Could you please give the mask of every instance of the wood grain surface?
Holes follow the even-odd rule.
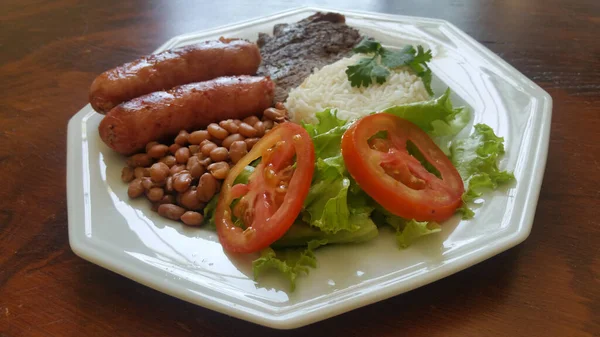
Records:
[[[439,18],[451,21],[547,90],[554,99],[551,138],[547,166],[532,233],[524,243],[476,266],[420,289],[293,331],[276,331],[219,314],[157,292],[74,256],[68,244],[66,192],[66,123],[87,101],[88,87],[98,73],[154,50],[172,36],[247,19],[306,4],[302,1],[250,0],[221,1],[3,0],[0,4],[0,171],[3,183],[0,192],[0,336],[329,336],[600,336],[600,94],[600,0],[515,0],[493,1],[459,0],[446,1],[416,0],[327,1],[324,6]]]

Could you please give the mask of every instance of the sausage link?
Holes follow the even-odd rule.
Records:
[[[259,50],[256,44],[242,40],[221,38],[217,41],[207,41],[197,44],[169,50],[157,54],[146,56],[107,71],[98,76],[91,85],[89,96],[90,103],[95,110],[101,113],[106,113],[119,104],[139,96],[189,83],[205,81],[222,76],[245,75],[251,75],[255,74],[261,61]]]
[[[111,110],[101,122],[99,126],[100,137],[109,147],[122,154],[131,154],[144,148],[148,142],[174,136],[184,129],[190,130],[204,128],[211,123],[227,119],[240,119],[259,113],[271,105],[273,98],[274,84],[268,77],[240,76],[238,77],[223,77],[209,81],[184,85],[165,91],[155,92],[132,100],[122,104]]]

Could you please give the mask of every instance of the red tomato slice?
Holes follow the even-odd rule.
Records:
[[[443,221],[450,217],[461,204],[461,197],[464,191],[463,182],[458,172],[451,162],[427,134],[414,124],[408,121],[387,113],[378,113],[360,119],[346,131],[342,138],[342,155],[349,172],[363,190],[388,211],[403,218],[421,221]],[[440,174],[440,178],[426,169],[417,158],[410,154],[407,149],[408,142],[412,143],[422,155]],[[387,135],[382,138],[374,135],[381,135],[380,131],[386,131]]]
[[[315,155],[312,141],[308,133],[301,126],[288,122],[275,127],[253,146],[252,150],[235,165],[223,183],[215,215],[216,225],[219,238],[225,250],[236,253],[251,253],[265,248],[278,239],[289,229],[300,212],[310,187],[314,170]],[[250,162],[262,157],[261,161],[251,175],[247,184],[232,184]],[[239,199],[232,210],[232,201]]]

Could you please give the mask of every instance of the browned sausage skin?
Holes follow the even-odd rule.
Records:
[[[188,83],[206,81],[220,76],[249,75],[255,74],[261,61],[260,53],[256,44],[242,40],[221,38],[217,41],[207,41],[197,44],[169,50],[142,58],[107,71],[97,77],[91,85],[89,99],[93,108],[100,113],[105,113],[122,102],[156,91],[169,89],[175,86]]]
[[[179,131],[184,129],[189,131],[204,128],[211,123],[229,119],[240,119],[260,113],[272,105],[274,90],[274,84],[268,77],[248,76],[238,76],[236,77],[223,77],[204,82],[187,84],[165,91],[154,92],[134,99],[119,105],[110,111],[101,122],[99,126],[100,137],[109,147],[122,154],[131,154],[143,149],[148,142],[175,136]]]

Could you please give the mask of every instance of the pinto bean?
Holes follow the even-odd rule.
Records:
[[[210,158],[215,162],[225,161],[229,158],[229,154],[228,150],[224,147],[217,147],[210,152]]]
[[[136,178],[129,183],[128,188],[128,194],[129,198],[136,198],[140,196],[144,193],[144,187],[142,186],[142,182],[140,178]]]
[[[153,161],[151,157],[147,154],[143,153],[139,153],[132,156],[128,158],[127,163],[127,165],[134,168],[139,167],[146,167],[151,165]]]
[[[225,162],[217,162],[208,166],[208,169],[213,176],[217,179],[221,180],[226,178],[228,174],[230,169],[229,165]]]
[[[213,137],[217,139],[223,140],[224,139],[229,135],[228,131],[217,124],[216,123],[212,123],[208,125],[207,130],[209,134]]]
[[[196,145],[200,144],[202,141],[207,140],[210,138],[210,134],[205,130],[198,130],[200,131],[195,131],[190,134],[188,138],[188,140],[191,144]]]
[[[231,145],[230,149],[229,154],[231,161],[235,164],[244,156],[248,153],[247,145],[246,142],[242,141],[237,141],[232,144]]]
[[[185,146],[188,144],[188,140],[190,135],[187,131],[183,130],[181,130],[175,139],[175,143],[181,145],[181,146]]]
[[[197,189],[197,195],[196,193],[197,199],[201,202],[208,202],[213,197],[216,192],[218,183],[216,179],[209,173],[205,173],[200,177]]]
[[[246,138],[244,137],[238,133],[237,133],[229,135],[227,138],[226,138],[223,140],[222,145],[224,147],[228,149],[229,149],[232,143],[236,141],[242,141]]]
[[[180,218],[181,221],[185,224],[189,226],[198,226],[202,224],[204,220],[204,219],[203,215],[197,212],[191,211],[186,211]]]
[[[238,129],[239,134],[240,134],[245,137],[255,137],[257,134],[257,130],[252,126],[246,123],[242,123],[239,127],[239,131]]]
[[[158,211],[159,215],[172,220],[179,220],[180,218],[186,211],[185,209],[179,206],[172,204],[162,204],[158,207]]]

